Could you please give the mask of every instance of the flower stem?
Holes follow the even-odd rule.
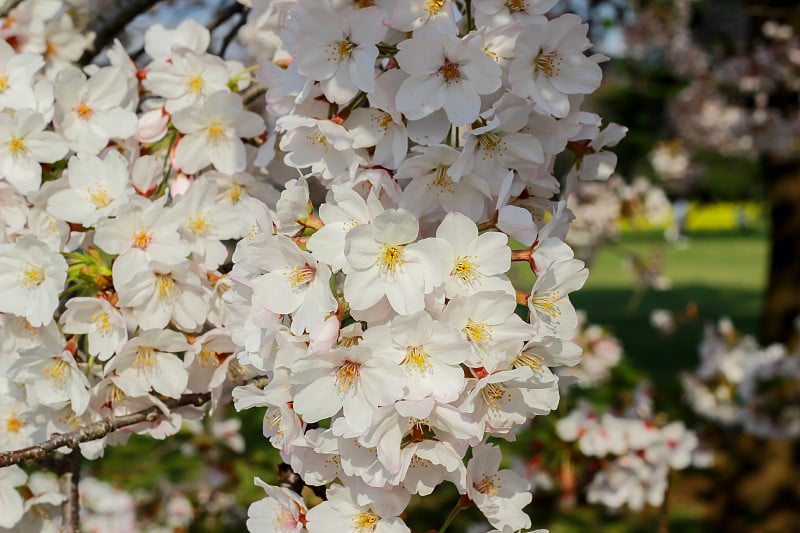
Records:
[[[474,20],[472,14],[472,8],[471,4],[472,4],[471,0],[465,0],[466,11],[467,31],[468,34],[471,31],[476,29],[475,27]]]
[[[461,503],[459,499],[456,503],[442,526],[437,533],[444,533],[452,523],[457,515],[462,509]]]

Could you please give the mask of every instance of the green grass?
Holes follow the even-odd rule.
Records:
[[[678,370],[693,368],[697,361],[697,347],[702,336],[703,323],[716,320],[723,316],[729,317],[742,332],[756,334],[767,273],[767,241],[764,232],[743,233],[728,232],[724,233],[699,233],[691,236],[686,245],[678,246],[666,243],[658,234],[624,235],[619,243],[601,252],[591,266],[591,273],[585,288],[572,297],[576,307],[587,311],[590,321],[608,326],[622,342],[627,358],[633,366],[649,375],[656,385],[672,391],[677,384]],[[637,302],[635,276],[628,268],[624,258],[632,253],[647,257],[655,253],[663,254],[663,272],[672,284],[668,290],[644,289]],[[681,327],[675,335],[664,337],[651,326],[649,317],[652,311],[659,308],[683,314],[688,304],[697,305],[698,318]]]

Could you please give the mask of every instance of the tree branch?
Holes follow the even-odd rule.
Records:
[[[80,514],[79,491],[81,456],[79,450],[73,450],[67,458],[68,462],[68,469],[61,475],[62,491],[68,496],[62,505],[62,517],[63,531],[66,533],[80,533]]]
[[[104,14],[99,16],[87,30],[95,33],[93,46],[86,50],[79,60],[79,64],[84,66],[90,64],[102,51],[108,45],[119,35],[132,20],[161,1],[162,0],[124,0],[117,3]]]
[[[246,24],[249,12],[249,8],[245,8],[241,13],[238,21],[224,37],[218,55],[223,58],[228,48],[238,34],[239,30]]]
[[[50,453],[62,447],[67,447],[74,450],[82,443],[99,439],[119,429],[144,422],[154,422],[164,415],[158,406],[154,406],[137,412],[117,417],[112,416],[93,423],[71,432],[62,434],[55,434],[45,441],[33,446],[0,454],[0,468],[19,463],[26,460],[36,460],[44,458]],[[169,409],[192,405],[198,407],[202,406],[211,400],[211,392],[184,394],[178,399],[169,399],[162,402]],[[267,377],[252,378],[248,383],[262,388],[267,385]]]

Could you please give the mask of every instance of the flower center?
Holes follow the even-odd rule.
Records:
[[[91,316],[91,321],[95,327],[96,331],[101,334],[106,334],[111,331],[110,320],[109,315],[105,312],[101,311]]]
[[[480,347],[491,342],[493,328],[484,323],[475,322],[469,319],[467,325],[462,329],[470,341],[476,344]]]
[[[223,352],[211,351],[203,350],[198,353],[197,356],[201,368],[205,368],[218,367],[220,364],[220,360],[218,356],[223,354]]]
[[[499,482],[499,478],[495,475],[491,476],[484,474],[479,482],[473,484],[474,488],[483,494],[496,494],[501,486]]]
[[[46,374],[46,378],[49,382],[50,379],[57,381],[60,386],[64,385],[68,379],[69,367],[68,363],[62,359],[58,358],[42,369],[42,373]]]
[[[392,123],[393,122],[392,117],[389,113],[383,113],[377,120],[378,126],[385,132]]]
[[[513,368],[520,368],[524,366],[530,367],[536,374],[539,374],[544,365],[544,358],[538,355],[532,354],[521,353],[517,355],[512,363]]]
[[[17,413],[13,411],[10,415],[6,422],[6,426],[9,433],[18,433],[25,424],[22,420],[19,419]]]
[[[315,133],[317,134],[312,134],[306,135],[306,139],[311,142],[312,145],[320,145],[322,151],[327,154],[330,150],[329,143],[325,135],[320,132]]]
[[[541,313],[556,319],[561,313],[560,307],[562,300],[559,289],[548,293],[531,295],[530,302],[532,306]]]
[[[106,185],[96,184],[94,189],[87,189],[88,197],[95,205],[99,209],[107,206],[112,202],[108,197],[108,189]]]
[[[441,74],[447,84],[457,82],[461,78],[461,74],[459,68],[459,64],[448,61],[450,60],[445,60],[445,64],[441,65],[438,71],[440,75]]]
[[[76,113],[81,120],[89,120],[94,113],[94,110],[90,106],[84,102],[83,102],[74,109]]]
[[[306,284],[315,278],[316,272],[314,268],[307,264],[305,264],[302,268],[294,266],[289,267],[284,271],[284,275],[288,275],[290,286],[294,288],[300,285]]]
[[[403,364],[409,372],[418,371],[423,374],[434,366],[428,361],[429,355],[424,350],[423,346],[419,345],[417,346],[408,346],[406,355],[401,364]]]
[[[379,518],[375,515],[366,512],[362,512],[352,518],[354,531],[361,533],[368,533],[372,532],[376,529]]]
[[[152,239],[152,234],[147,232],[144,230],[139,230],[134,234],[132,246],[142,250],[146,250]]]
[[[186,84],[187,92],[195,96],[199,96],[202,92],[205,86],[205,81],[200,74],[190,77],[186,80]]]
[[[328,56],[328,61],[334,60],[340,63],[348,59],[357,45],[348,39],[341,40],[332,42],[326,46],[325,51]]]
[[[227,195],[230,201],[234,204],[238,203],[244,190],[244,188],[241,184],[233,182],[228,190]]]
[[[500,136],[493,132],[488,132],[478,136],[478,141],[483,153],[481,158],[485,160],[489,158],[494,158],[495,156],[505,152],[508,150],[507,144]]]
[[[206,129],[206,136],[210,144],[215,145],[220,144],[226,137],[226,133],[224,128],[222,124],[218,121],[214,121],[209,123]]]
[[[451,270],[450,275],[455,277],[463,283],[470,285],[477,281],[480,274],[479,268],[480,264],[476,262],[477,256],[458,256],[454,268]]]
[[[506,6],[511,13],[514,13],[523,11],[529,7],[529,2],[524,0],[507,0],[505,3]]]
[[[174,281],[170,275],[157,275],[158,299],[163,302],[172,304],[176,296],[179,296],[180,292],[175,286]]]
[[[448,175],[449,165],[440,164],[436,167],[434,179],[431,182],[431,187],[437,188],[437,195],[440,195],[445,192],[450,193],[454,193],[454,183]]]
[[[7,75],[4,73],[0,75],[0,93],[1,93],[5,92],[8,88],[8,83],[9,79]]]
[[[208,222],[206,218],[208,213],[203,213],[196,217],[190,218],[188,223],[188,227],[193,234],[203,236],[208,234],[214,229],[214,225]]]
[[[351,387],[355,384],[359,376],[361,363],[345,360],[339,367],[336,374],[336,380],[335,382],[339,392],[342,393],[349,391]]]
[[[404,250],[402,246],[393,246],[383,245],[378,260],[378,264],[382,274],[393,273],[406,262],[403,260]]]
[[[8,149],[12,156],[12,157],[16,158],[27,155],[28,151],[25,141],[22,137],[16,136],[12,136],[8,143]]]
[[[563,60],[559,55],[552,51],[550,52],[540,52],[534,60],[534,70],[542,72],[546,77],[551,78],[559,75],[560,70],[560,66]]]
[[[22,268],[19,274],[18,278],[21,288],[36,287],[40,286],[44,281],[46,276],[43,267],[30,263],[26,263]]]
[[[430,16],[434,16],[438,14],[443,8],[447,0],[427,0],[425,9],[426,13]]]
[[[493,383],[489,383],[482,389],[481,393],[486,405],[490,409],[501,409],[501,402],[507,395],[506,388],[501,384]],[[510,395],[507,399],[510,401]]]
[[[126,396],[123,390],[118,387],[112,383],[108,388],[106,395],[106,404],[109,406],[113,406],[118,404],[124,400]]]
[[[157,361],[154,352],[154,348],[145,346],[139,346],[137,349],[137,355],[132,364],[132,367],[142,372],[151,367],[157,367]]]

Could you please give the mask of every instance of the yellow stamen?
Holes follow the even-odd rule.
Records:
[[[314,135],[306,135],[306,139],[314,145],[319,144],[321,147],[323,152],[327,154],[330,149],[329,143],[325,135],[320,132]]]
[[[152,239],[152,233],[149,233],[144,230],[139,230],[134,234],[132,246],[139,249],[146,250]]]
[[[410,372],[418,371],[423,374],[434,366],[428,360],[430,356],[425,352],[423,346],[409,346],[406,355],[401,364],[405,365],[406,369]]]
[[[8,83],[9,79],[7,75],[3,74],[1,75],[0,76],[0,93],[1,93],[5,92],[8,88]]]
[[[492,334],[493,328],[484,323],[475,322],[469,319],[467,324],[463,329],[464,333],[466,334],[469,341],[472,342],[480,347],[491,342],[492,340]]]
[[[438,71],[443,77],[446,83],[451,84],[449,83],[457,82],[461,78],[461,74],[459,68],[459,64],[448,61],[450,60],[445,60],[445,63],[440,67]]]
[[[529,7],[529,2],[524,0],[506,0],[505,4],[509,11],[512,13],[523,11]]]
[[[375,515],[366,512],[362,512],[352,518],[354,531],[361,533],[367,533],[372,532],[376,529],[379,518]]]
[[[548,293],[538,294],[532,295],[530,301],[531,306],[540,313],[550,316],[552,318],[557,318],[562,313],[560,308],[562,301],[560,291],[556,290]]]
[[[27,155],[28,151],[25,141],[22,137],[16,136],[12,136],[8,143],[8,149],[11,154],[14,158]]]
[[[474,488],[484,495],[488,493],[493,494],[498,494],[498,489],[502,488],[502,486],[499,482],[499,478],[496,474],[491,476],[484,474],[479,482],[473,484]]]
[[[447,0],[427,0],[425,11],[430,16],[434,16],[438,14],[443,8]]]
[[[477,256],[458,256],[455,265],[449,274],[455,277],[463,283],[470,285],[474,284],[478,279],[481,273],[479,269],[480,265],[477,261]]]
[[[337,63],[341,63],[349,58],[357,45],[348,39],[345,39],[331,42],[323,49],[323,51],[327,57],[325,61],[336,61]]]
[[[215,145],[219,144],[226,138],[226,134],[225,130],[223,126],[220,122],[214,121],[207,125],[206,131],[206,135],[207,139],[210,144]]]
[[[195,96],[199,96],[202,92],[205,86],[205,82],[203,78],[199,74],[194,76],[187,78],[186,83],[186,88],[187,92]]]
[[[378,264],[382,274],[395,273],[398,268],[402,266],[405,262],[403,259],[404,249],[402,246],[393,246],[383,245],[378,260]]]
[[[188,222],[188,227],[190,231],[196,235],[200,235],[203,236],[208,234],[214,229],[214,225],[208,222],[206,218],[208,213],[203,213],[198,216],[193,218],[190,218]]]
[[[357,380],[359,376],[361,363],[345,360],[338,369],[336,375],[336,380],[335,382],[340,393],[344,393],[350,390]]]
[[[560,71],[560,66],[563,61],[563,59],[554,52],[540,52],[534,60],[534,70],[543,72],[546,77],[551,78],[557,76]]]
[[[57,382],[59,386],[63,386],[66,382],[69,376],[69,364],[62,359],[58,358],[54,360],[40,371],[46,375],[46,380],[53,380]]]
[[[91,321],[94,325],[97,332],[103,334],[110,332],[111,328],[109,315],[105,312],[101,312],[91,315]]]
[[[203,368],[217,367],[221,364],[218,356],[224,352],[210,351],[203,350],[198,353],[196,357],[199,361],[200,367]]]
[[[310,282],[315,278],[316,272],[314,268],[307,264],[300,268],[295,266],[287,267],[284,271],[284,275],[289,277],[290,286],[294,288]]]
[[[501,384],[493,383],[489,383],[481,390],[481,394],[484,399],[487,408],[496,410],[501,408],[501,403],[504,398],[508,401],[511,399],[510,394],[507,393],[505,387]]]
[[[21,288],[38,287],[43,283],[46,277],[43,267],[30,263],[26,263],[22,268],[19,274],[18,279]]]
[[[436,169],[436,177],[430,182],[430,187],[436,189],[436,194],[440,195],[446,192],[451,194],[454,193],[454,183],[448,175],[449,165],[438,165]]]
[[[94,110],[84,102],[83,102],[74,109],[78,116],[82,120],[88,120],[94,114]]]
[[[10,433],[17,433],[24,427],[25,423],[24,421],[20,420],[16,412],[12,412],[6,422],[7,431]]]
[[[154,354],[154,348],[145,346],[139,346],[137,349],[137,355],[131,366],[141,372],[145,371],[149,368],[158,366],[156,358]]]
[[[180,296],[180,291],[175,286],[174,281],[170,275],[157,274],[158,294],[158,300],[171,304],[177,296]]]
[[[96,184],[93,190],[91,189],[86,189],[90,200],[95,204],[96,208],[102,208],[107,206],[112,202],[108,197],[108,188],[104,185]]]

